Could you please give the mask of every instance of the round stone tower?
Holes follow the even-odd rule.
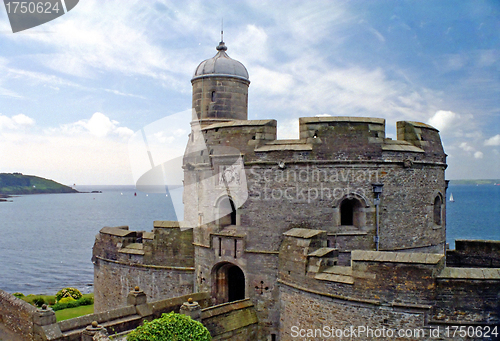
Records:
[[[222,40],[216,48],[218,52],[215,56],[200,63],[195,72],[191,81],[193,88],[193,120],[199,120],[201,125],[204,126],[217,122],[232,120],[247,120],[248,116],[248,88],[250,83],[248,72],[243,64],[229,57],[226,52],[227,48]]]

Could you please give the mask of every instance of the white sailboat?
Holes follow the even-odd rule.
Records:
[[[454,202],[455,201],[453,197],[453,195],[451,192],[449,200],[450,202]]]

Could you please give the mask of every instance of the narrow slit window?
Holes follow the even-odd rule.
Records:
[[[442,201],[440,196],[439,195],[435,197],[434,204],[434,223],[437,225],[441,225],[442,223]]]

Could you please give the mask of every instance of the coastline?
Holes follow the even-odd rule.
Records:
[[[0,202],[12,202],[12,200],[7,200],[7,199],[12,197],[11,195],[1,194],[0,195]]]

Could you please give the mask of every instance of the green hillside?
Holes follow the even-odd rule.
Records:
[[[24,175],[20,173],[0,173],[0,194],[7,195],[33,194],[52,193],[75,193],[79,192],[70,187],[61,184],[54,181],[35,176],[28,175]]]

